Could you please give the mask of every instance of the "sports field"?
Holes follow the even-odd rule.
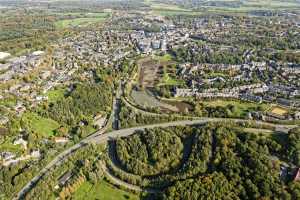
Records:
[[[288,113],[288,110],[284,108],[276,106],[277,107],[272,107],[271,110],[272,115],[273,114],[282,116]]]

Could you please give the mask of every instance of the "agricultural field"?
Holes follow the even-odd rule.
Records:
[[[98,22],[101,22],[105,19],[103,18],[75,18],[77,19],[72,19],[62,20],[55,23],[55,26],[58,28],[64,28],[81,27],[85,27]]]
[[[182,11],[166,10],[155,10],[154,9],[153,14],[164,16],[173,16],[180,15],[193,16],[197,16],[202,14],[202,12],[194,11]]]
[[[102,200],[116,200],[114,199],[123,200],[137,200],[140,198],[136,195],[119,189],[113,186],[105,181],[102,181],[93,186],[91,183],[87,182],[83,183],[80,187],[73,195],[72,199],[77,200],[93,199]]]
[[[192,10],[188,9],[185,9],[175,5],[160,3],[156,3],[150,2],[152,3],[149,3],[151,8],[154,10],[160,10],[173,11],[188,12]]]
[[[175,5],[163,3],[154,2],[150,0],[146,0],[148,1],[145,1],[146,5],[149,5],[152,10],[153,14],[164,16],[184,15],[198,15],[202,13],[198,12],[195,12],[190,9],[185,8]]]
[[[144,3],[154,9],[160,9],[173,10],[177,10],[190,11],[187,9],[185,9],[173,4],[167,4],[162,2],[158,2],[154,0],[145,0]]]

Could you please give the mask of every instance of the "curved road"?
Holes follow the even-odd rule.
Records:
[[[104,163],[101,163],[102,170],[103,170],[107,178],[114,182],[114,183],[118,185],[134,191],[143,192],[152,193],[152,194],[160,192],[160,191],[154,189],[148,188],[142,188],[138,186],[130,184],[114,176],[109,170]]]
[[[100,130],[78,143],[66,150],[61,153],[55,158],[43,169],[28,183],[19,192],[14,199],[23,199],[28,192],[37,184],[39,180],[45,176],[49,171],[57,166],[61,165],[63,161],[64,161],[75,151],[91,143],[96,143],[98,144],[105,143],[110,140],[120,137],[125,137],[131,135],[138,130],[142,130],[150,128],[163,128],[175,126],[182,126],[191,125],[204,124],[210,122],[253,122],[257,125],[268,125],[274,127],[278,130],[282,130],[287,131],[292,128],[297,127],[296,125],[278,125],[264,122],[260,121],[254,121],[238,119],[212,118],[200,118],[202,119],[192,120],[176,121],[172,122],[156,124],[142,126],[125,129],[119,130],[114,131],[103,134],[107,129]]]

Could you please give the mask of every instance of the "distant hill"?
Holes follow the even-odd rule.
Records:
[[[300,0],[151,0],[149,1],[156,2],[167,3],[174,4],[188,8],[197,8],[206,7],[227,8],[238,8],[246,10],[265,9],[289,9],[287,8],[295,9],[299,9],[300,7]]]

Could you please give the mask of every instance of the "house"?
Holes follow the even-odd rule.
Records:
[[[287,99],[282,98],[278,98],[277,101],[277,103],[283,106],[284,106],[291,107],[289,106],[293,107],[294,106],[293,102]]]
[[[167,41],[165,39],[161,41],[161,50],[163,51],[167,51]]]
[[[30,154],[31,157],[34,158],[38,158],[42,155],[41,154],[39,150],[34,150],[36,151],[32,151]]]
[[[263,100],[267,102],[271,102],[275,100],[275,97],[267,95],[264,95],[263,98]]]
[[[43,100],[47,101],[48,100],[48,96],[37,96],[36,99],[38,101],[45,101]]]
[[[240,99],[253,102],[262,103],[262,97],[253,95],[248,93],[244,93],[246,94],[241,94],[239,95]]]
[[[5,160],[3,161],[9,160],[15,158],[16,155],[10,152],[0,152],[0,160]]]
[[[10,57],[12,55],[10,53],[2,52],[0,52],[0,60]]]
[[[27,149],[27,146],[28,142],[21,137],[17,139],[13,142],[13,145],[22,145],[24,149]]]
[[[280,168],[280,172],[279,176],[282,181],[286,181],[289,174],[288,175],[289,171],[289,166],[286,164],[281,164]]]
[[[40,56],[44,54],[44,51],[35,51],[31,54],[34,56]]]
[[[26,107],[22,105],[24,104],[22,102],[18,102],[16,106],[15,105],[15,109],[18,115],[22,115],[21,114],[26,111]]]
[[[4,116],[0,116],[0,125],[4,125],[8,123],[9,121],[8,117]]]
[[[161,47],[161,43],[160,40],[153,40],[155,41],[151,41],[151,45],[153,49],[159,49]]]
[[[55,143],[61,143],[59,144],[67,143],[69,140],[69,138],[65,137],[55,137],[54,139]]]
[[[152,51],[151,46],[151,41],[146,39],[144,40],[142,40],[138,42],[138,47],[141,52],[146,54],[151,52]]]
[[[44,71],[40,76],[43,80],[47,79],[51,74],[51,72],[49,71]]]

